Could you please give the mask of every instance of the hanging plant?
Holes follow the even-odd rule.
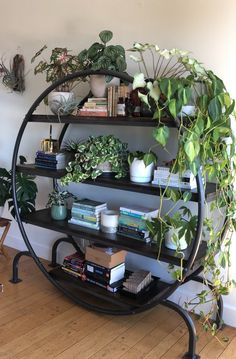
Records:
[[[209,214],[204,222],[204,234],[207,238],[207,251],[202,263],[204,269],[202,274],[206,285],[209,280],[208,276],[210,272],[213,286],[213,293],[216,298],[222,294],[228,294],[233,287],[235,283],[229,276],[231,240],[233,231],[236,227],[236,206],[234,185],[236,165],[235,158],[235,138],[232,128],[232,121],[235,125],[234,108],[235,104],[228,93],[222,80],[210,70],[206,70],[200,62],[190,57],[188,53],[178,49],[162,50],[156,45],[135,43],[131,51],[133,52],[132,59],[138,63],[140,72],[134,76],[133,88],[140,88],[145,89],[145,93],[139,93],[140,98],[149,107],[155,103],[155,112],[153,117],[157,124],[152,135],[161,147],[166,148],[170,137],[170,130],[162,121],[163,116],[168,115],[177,126],[178,150],[176,157],[172,164],[171,173],[179,173],[180,178],[185,171],[191,170],[195,177],[201,168],[203,178],[216,181],[216,200],[210,204],[210,213],[217,209],[222,217],[225,217],[224,225],[218,230]],[[188,203],[188,195],[183,199],[178,195],[178,191],[167,187],[162,192],[160,200],[160,208],[157,219],[148,224],[154,238],[161,238],[160,229],[164,234],[172,221],[163,214],[163,202],[165,195],[172,200],[174,209],[180,199]],[[214,335],[217,328],[209,322],[210,316],[216,308],[212,306],[210,312],[201,317],[205,329],[210,329]],[[198,294],[190,304],[201,304],[206,302],[210,291],[207,290]],[[194,116],[187,115],[182,111],[183,106],[194,105]],[[181,282],[183,268],[173,270],[173,276]],[[147,65],[147,57],[149,53],[152,65],[152,74]],[[226,277],[222,277],[222,269],[226,270]],[[152,78],[152,81],[146,80]]]
[[[25,88],[25,74],[24,72],[25,68],[25,64],[23,56],[19,54],[16,54],[13,58],[12,62],[10,64],[9,68],[5,65],[3,60],[1,60],[0,65],[0,76],[2,80],[3,85],[10,89],[11,91],[20,92],[20,93],[24,92]]]

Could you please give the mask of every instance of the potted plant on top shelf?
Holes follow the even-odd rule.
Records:
[[[206,69],[199,61],[190,57],[188,53],[179,49],[163,50],[156,45],[135,43],[132,49],[132,59],[139,64],[141,71],[134,76],[133,88],[145,88],[145,94],[139,93],[140,98],[149,106],[155,104],[154,120],[158,123],[152,134],[160,147],[166,148],[170,135],[169,129],[162,121],[162,116],[167,114],[177,126],[178,150],[171,171],[181,176],[186,170],[191,170],[195,176],[201,168],[204,178],[213,179],[217,182],[216,200],[210,205],[210,212],[218,209],[222,217],[225,213],[225,223],[220,230],[215,228],[209,213],[204,222],[204,230],[208,238],[207,243],[207,251],[202,263],[204,282],[208,283],[207,274],[211,274],[215,296],[229,293],[235,283],[228,275],[223,279],[221,268],[225,269],[230,266],[230,247],[233,231],[236,227],[235,213],[236,209],[236,202],[234,186],[236,166],[235,146],[236,142],[234,133],[232,129],[232,121],[235,125],[234,103],[226,89],[223,81],[210,70]],[[168,192],[174,208],[180,199],[178,191],[167,187],[162,192],[160,199],[160,208],[157,219],[160,224],[164,222],[162,209],[164,197]],[[183,115],[183,106],[190,105],[191,100],[195,107],[194,116]],[[210,329],[214,335],[217,327],[211,324],[207,313],[204,318],[204,329]],[[151,56],[152,75],[150,72],[147,63],[147,54]],[[202,293],[197,293],[198,303],[204,302],[207,296],[202,297]],[[187,191],[184,201],[189,202]],[[184,280],[184,276],[176,275],[180,280]],[[220,251],[218,258],[214,256]],[[180,232],[176,236],[180,237]]]
[[[125,72],[127,65],[126,63],[125,50],[121,45],[106,45],[113,37],[113,33],[108,30],[104,30],[99,33],[100,43],[98,42],[93,43],[89,48],[81,51],[78,56],[79,61],[83,69],[102,70],[111,70],[121,72]],[[106,82],[110,82],[113,78],[109,76],[99,75],[91,75],[90,78],[90,85],[92,93],[96,97],[104,97],[106,89]]]
[[[34,75],[46,72],[46,82],[53,83],[67,75],[80,70],[80,64],[78,60],[78,56],[70,54],[70,51],[66,48],[57,47],[52,50],[51,55],[49,61],[45,60],[41,60],[34,69]],[[55,114],[67,112],[72,112],[77,105],[72,91],[77,81],[78,80],[71,80],[64,83],[56,88],[55,91],[51,92],[48,97],[48,103],[53,113]],[[45,44],[33,57],[30,62],[32,63],[48,48]]]

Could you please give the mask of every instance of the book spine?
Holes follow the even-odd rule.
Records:
[[[74,220],[78,220],[84,223],[92,224],[97,225],[99,224],[100,220],[98,219],[86,219],[81,217],[77,215],[76,216],[74,215],[73,214],[71,218]]]
[[[117,292],[118,288],[119,287],[112,287],[108,285],[105,285],[92,279],[88,278],[87,277],[87,281],[91,283],[99,286],[113,293]]]
[[[158,215],[158,209],[154,211],[153,210],[147,213],[145,213],[142,211],[137,210],[133,209],[131,209],[124,207],[120,207],[120,214],[130,215],[131,216],[135,216],[137,217],[145,220]]]
[[[73,270],[66,268],[62,266],[61,269],[62,267],[62,271],[63,270],[69,274],[77,278],[81,278],[82,276],[82,274],[75,272]]]
[[[100,218],[101,216],[102,215],[98,212],[97,211],[83,210],[79,208],[73,206],[71,212],[72,214],[91,217],[96,218]]]
[[[136,229],[132,227],[130,227],[123,225],[118,225],[118,233],[121,234],[128,234],[133,235],[138,238],[143,239],[144,239],[149,236],[149,231],[147,231]]]
[[[100,225],[99,224],[95,224],[81,221],[82,220],[79,220],[71,218],[68,222],[69,223],[77,225],[84,227],[90,228],[93,229],[98,230],[100,229]]]
[[[119,218],[119,224],[122,225],[141,230],[145,230],[147,229],[145,220],[130,216],[125,215],[121,215]]]
[[[87,211],[95,212],[98,211],[96,212],[101,212],[101,211],[106,209],[107,207],[107,205],[106,204],[102,206],[99,206],[85,205],[77,203],[73,203],[73,208],[82,209],[80,210]]]

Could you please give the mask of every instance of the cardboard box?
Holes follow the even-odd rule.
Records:
[[[85,259],[99,265],[103,266],[107,268],[112,268],[120,264],[121,263],[125,262],[125,258],[127,253],[126,251],[117,249],[118,248],[106,247],[102,247],[93,245],[91,246],[87,246],[86,248]]]

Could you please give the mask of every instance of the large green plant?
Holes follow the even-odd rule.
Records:
[[[91,136],[86,140],[79,143],[72,142],[65,148],[73,152],[74,152],[74,160],[69,163],[66,169],[68,173],[61,179],[62,185],[67,185],[71,182],[81,182],[89,178],[95,179],[102,174],[102,170],[97,167],[105,162],[109,162],[111,166],[111,171],[115,173],[115,178],[120,178],[125,176],[127,172],[127,156],[128,158],[127,144],[122,142],[117,138],[112,135],[103,135],[97,137]]]
[[[204,231],[208,238],[206,255],[203,261],[204,269],[203,273],[205,282],[207,285],[209,272],[214,288],[214,294],[217,298],[221,294],[228,294],[235,282],[229,277],[231,233],[236,227],[235,213],[236,209],[235,193],[234,186],[236,165],[235,158],[235,138],[232,128],[232,121],[235,125],[234,108],[235,104],[228,93],[222,80],[211,71],[205,69],[201,63],[184,52],[177,49],[167,50],[161,50],[157,45],[135,43],[131,51],[136,54],[131,56],[139,65],[141,72],[135,75],[133,86],[137,88],[144,88],[146,92],[140,94],[140,98],[148,105],[155,103],[154,119],[157,125],[153,132],[153,136],[159,145],[166,148],[170,135],[169,128],[162,123],[162,116],[168,114],[171,119],[177,123],[178,151],[171,170],[174,174],[178,172],[181,176],[186,170],[190,170],[196,175],[201,168],[204,179],[216,181],[216,200],[212,202],[209,209],[210,213],[205,220]],[[162,192],[160,200],[161,206],[158,216],[158,223],[167,224],[162,210],[164,198],[168,193],[175,207],[180,199],[177,191],[167,187]],[[215,229],[210,212],[217,209],[226,219],[221,229]],[[180,112],[183,106],[189,104],[191,100],[195,107],[195,115],[186,117]],[[208,290],[197,294],[195,302],[202,303],[207,300]],[[210,325],[209,314],[204,317],[204,329],[211,328],[214,335],[216,328]],[[152,75],[148,70],[147,60],[145,57],[148,53],[151,57],[152,69]],[[222,276],[221,268],[226,269],[226,277]],[[144,79],[152,77],[152,81]],[[186,193],[186,200],[190,199]],[[215,256],[219,252],[219,259]]]
[[[35,205],[36,195],[38,191],[36,183],[34,181],[34,177],[17,172],[16,175],[16,186],[17,204],[21,215],[29,214],[35,210]],[[12,188],[11,175],[11,171],[8,171],[4,168],[0,168],[0,205],[4,205],[7,200],[8,202],[9,209],[13,217],[15,217],[15,210],[12,197],[13,197]]]
[[[124,48],[120,45],[106,45],[113,37],[113,33],[108,30],[104,30],[99,33],[99,37],[102,43],[97,42],[93,43],[89,48],[81,51],[78,56],[79,61],[84,69],[100,70],[102,69],[123,72],[125,71],[127,66],[126,61]]]

